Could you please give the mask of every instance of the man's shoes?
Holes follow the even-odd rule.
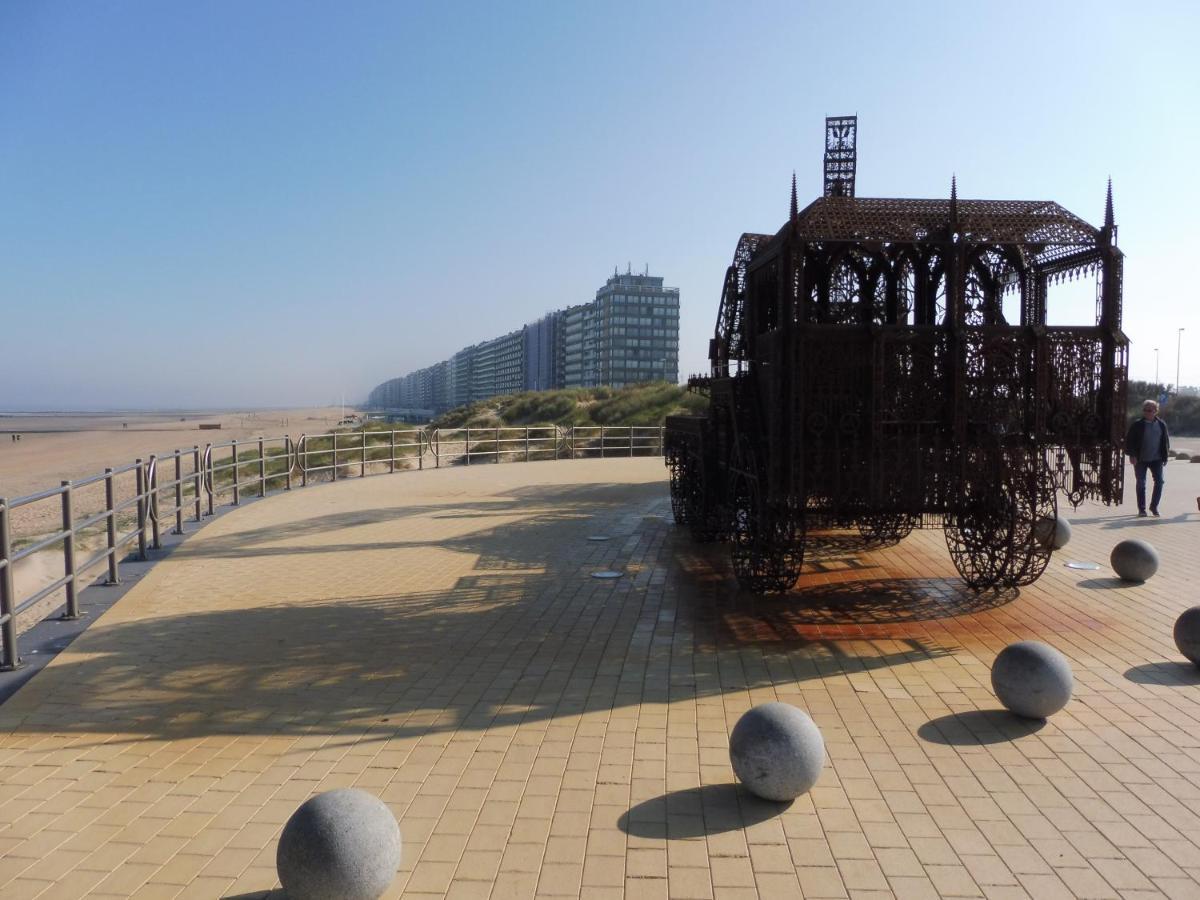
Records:
[[[1139,510],[1137,517],[1142,518],[1147,517],[1147,512],[1144,510]]]
[[[1161,516],[1158,510],[1154,508],[1150,508],[1150,512],[1152,516],[1157,518]]]

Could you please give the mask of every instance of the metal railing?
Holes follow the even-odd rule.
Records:
[[[262,498],[271,492],[321,482],[415,469],[528,461],[663,455],[663,428],[656,426],[544,426],[340,432],[258,439],[207,444],[138,459],[133,463],[16,499],[0,501],[0,672],[19,666],[17,618],[56,592],[62,592],[63,621],[80,618],[78,594],[83,574],[105,562],[107,569],[106,585],[119,585],[122,550],[136,541],[138,558],[146,561],[150,549],[161,549],[161,524],[173,521],[173,534],[183,534],[185,517],[199,523],[220,505],[239,506],[244,494]],[[60,547],[63,575],[19,598],[14,585],[14,569],[18,561]],[[13,511],[55,501],[60,505],[61,528],[23,541],[14,533]],[[82,496],[94,510],[80,513],[78,501]],[[76,557],[95,549],[81,561]]]

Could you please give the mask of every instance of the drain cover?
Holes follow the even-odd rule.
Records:
[[[1099,570],[1101,565],[1091,562],[1070,561],[1065,564],[1066,567],[1079,570]]]
[[[587,538],[588,541],[597,542],[602,542],[610,540],[609,536],[601,535],[594,535]]]
[[[604,570],[591,573],[591,578],[606,579],[613,579],[621,577],[623,573],[610,570]]]

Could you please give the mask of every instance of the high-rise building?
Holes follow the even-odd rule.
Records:
[[[497,395],[565,387],[620,386],[643,381],[678,381],[679,288],[664,287],[661,276],[614,272],[592,301],[552,312],[517,331],[464,348],[448,360],[379,385],[370,393],[369,406],[406,411],[432,410],[436,413]]]
[[[553,311],[537,321],[524,326],[524,367],[523,388],[529,390],[543,390],[562,386],[562,346],[560,330],[562,313]]]
[[[662,277],[629,273],[615,274],[597,291],[593,315],[598,383],[618,387],[642,381],[678,382],[679,288],[664,287]]]

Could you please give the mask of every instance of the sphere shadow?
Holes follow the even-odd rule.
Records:
[[[975,710],[949,714],[929,721],[918,728],[918,736],[925,741],[937,744],[959,746],[976,746],[1008,742],[1032,735],[1046,726],[1045,719],[1029,719],[1018,716],[1006,710],[993,709],[989,710]]]
[[[1105,590],[1134,587],[1144,583],[1142,582],[1126,581],[1117,577],[1108,577],[1106,578],[1096,578],[1086,579],[1077,583],[1076,586],[1083,589],[1092,590]]]
[[[1147,685],[1170,686],[1191,686],[1200,685],[1200,668],[1188,662],[1172,661],[1163,661],[1134,666],[1125,671],[1124,677],[1131,682]]]
[[[624,834],[652,839],[689,839],[741,830],[775,817],[789,808],[792,802],[774,802],[757,797],[740,785],[731,783],[680,790],[647,800],[631,808],[618,819],[617,826]]]

